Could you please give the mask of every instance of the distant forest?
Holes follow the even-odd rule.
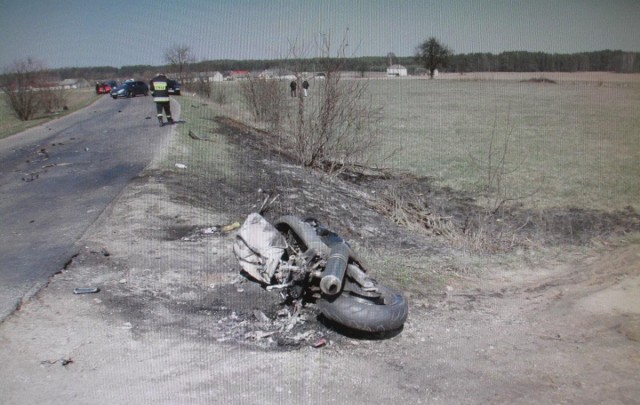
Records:
[[[496,54],[486,53],[456,54],[451,57],[447,68],[442,71],[459,73],[472,72],[560,72],[605,71],[624,73],[640,73],[640,53],[615,50],[598,51],[569,54],[553,54],[538,52],[513,51]],[[192,63],[189,68],[193,72],[209,72],[218,71],[223,72],[235,70],[262,71],[266,69],[278,69],[287,70],[294,66],[302,71],[313,72],[322,71],[322,65],[327,62],[317,58],[290,60],[214,60]],[[100,67],[70,68],[53,69],[52,73],[57,74],[61,79],[80,78],[95,80],[111,78],[142,77],[153,76],[159,69],[171,73],[171,66],[133,65],[119,68],[106,66]],[[384,72],[390,63],[404,65],[410,74],[424,74],[426,71],[413,56],[407,57],[381,57],[367,57],[347,58],[340,61],[343,71],[372,72]]]

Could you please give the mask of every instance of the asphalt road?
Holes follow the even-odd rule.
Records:
[[[45,285],[53,274],[60,271],[78,250],[76,244],[87,229],[119,194],[124,187],[150,163],[154,155],[165,146],[173,130],[172,126],[159,127],[155,115],[155,107],[150,96],[115,100],[105,96],[88,108],[0,141],[0,320],[4,319],[19,306],[21,301],[29,298]],[[178,107],[174,102],[172,106],[176,111]]]

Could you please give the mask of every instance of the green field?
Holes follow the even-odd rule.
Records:
[[[432,177],[441,185],[480,194],[486,189],[491,155],[493,168],[499,160],[504,160],[504,170],[500,178],[500,195],[487,197],[486,204],[490,199],[509,198],[530,208],[573,207],[614,210],[630,206],[640,210],[640,81],[623,82],[614,74],[611,81],[573,80],[568,76],[556,84],[524,82],[516,80],[466,80],[386,79],[369,81],[369,88],[374,105],[383,107],[384,118],[381,126],[385,141],[376,161],[381,166],[410,171],[416,175]],[[221,83],[216,86],[228,94],[229,102],[218,109],[217,114],[228,114],[241,119],[248,119],[234,83]],[[395,154],[389,159],[382,159],[395,149]],[[488,152],[493,138],[493,153]],[[310,98],[314,96],[312,83]],[[287,91],[285,82],[283,92]]]

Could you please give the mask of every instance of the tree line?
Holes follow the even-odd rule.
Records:
[[[606,71],[622,73],[640,73],[640,53],[617,50],[603,50],[599,51],[566,54],[520,51],[510,51],[497,54],[485,53],[451,54],[447,66],[443,71],[460,73],[471,72],[545,72],[556,71],[561,72]],[[217,71],[224,72],[234,70],[262,71],[268,69],[295,70],[303,69],[308,72],[321,71],[321,65],[327,61],[320,58],[306,58],[302,59],[272,59],[238,60],[228,59],[193,62],[188,65],[191,72],[210,72]],[[159,70],[171,71],[171,65],[131,65],[118,68],[109,66],[64,68],[54,69],[50,71],[61,79],[74,78],[84,78],[90,80],[100,80],[112,78],[144,77],[155,74]],[[390,62],[389,56],[343,57],[340,62],[344,70],[360,72],[385,72]],[[404,65],[410,74],[426,73],[424,66],[415,56],[400,56],[392,59],[391,63]]]
[[[605,50],[601,51],[564,54],[519,51],[505,52],[496,55],[489,53],[479,53],[452,55],[449,60],[448,71],[458,72],[462,73],[475,71],[520,72],[550,71],[567,72],[604,71],[623,73],[635,73],[640,72],[640,54],[636,52],[626,52],[619,50]]]

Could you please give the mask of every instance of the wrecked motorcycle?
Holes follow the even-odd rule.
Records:
[[[345,240],[313,219],[303,220],[294,216],[282,216],[273,225],[257,213],[251,213],[239,230],[233,245],[234,253],[242,268],[250,277],[263,284],[267,290],[280,290],[285,298],[298,302],[314,302],[325,317],[348,328],[366,332],[383,332],[397,330],[403,325],[408,315],[408,304],[403,295],[378,283],[367,275],[367,267]]]

